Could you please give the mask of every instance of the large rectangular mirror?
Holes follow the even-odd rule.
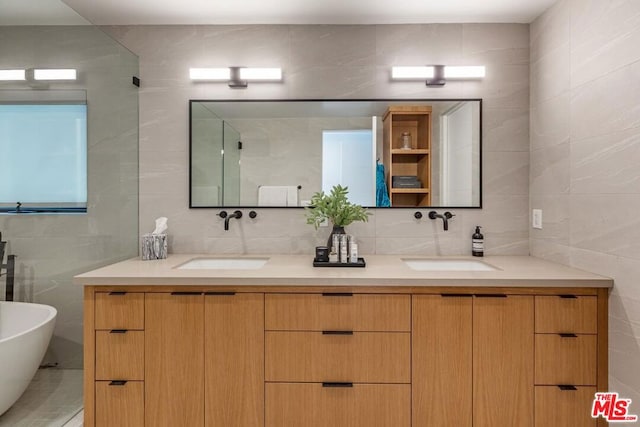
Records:
[[[350,201],[369,207],[452,207],[481,208],[482,103],[480,99],[430,100],[190,100],[190,208],[238,207],[304,207],[316,191],[329,191],[336,184],[348,186]]]

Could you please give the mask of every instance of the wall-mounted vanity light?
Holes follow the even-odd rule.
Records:
[[[22,81],[26,80],[26,71],[18,69],[6,69],[4,70],[0,70],[0,81]]]
[[[35,80],[40,81],[52,81],[56,80],[65,81],[72,81],[77,80],[77,70],[73,69],[31,69],[27,70],[21,69],[14,69],[12,70],[0,70],[0,80],[5,81],[31,81]]]
[[[451,66],[435,65],[433,66],[400,66],[392,67],[391,76],[392,80],[425,80],[427,86],[444,86],[447,80],[462,79],[481,79],[485,77],[486,71],[484,66]]]
[[[282,81],[282,72],[281,68],[259,68],[237,67],[229,67],[227,68],[190,68],[190,79],[200,81],[223,81],[228,82],[229,87],[234,88],[246,88],[249,81]]]
[[[77,69],[33,69],[33,76],[34,80],[42,81],[65,80],[77,80]]]

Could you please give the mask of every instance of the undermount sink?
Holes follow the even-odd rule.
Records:
[[[230,257],[206,257],[201,258],[195,258],[177,267],[179,269],[191,269],[195,270],[204,269],[210,269],[223,270],[227,269],[240,270],[256,270],[262,268],[270,258],[263,257],[256,257],[248,258],[240,257],[236,258]]]
[[[481,261],[460,259],[408,259],[401,259],[407,266],[414,270],[421,271],[492,271],[497,269]]]

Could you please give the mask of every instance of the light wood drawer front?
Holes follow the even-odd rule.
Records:
[[[535,333],[566,333],[593,334],[597,333],[597,296],[578,296],[575,298],[564,298],[560,296],[535,296]]]
[[[95,329],[136,329],[140,330],[144,329],[144,293],[138,292],[128,292],[123,294],[104,292],[99,292],[95,294]]]
[[[265,324],[266,330],[298,330],[315,331],[330,330],[377,331],[410,331],[411,321],[411,295],[355,294],[351,296],[333,296],[317,294],[266,294],[265,299],[266,319]]]
[[[411,392],[410,385],[394,384],[355,384],[351,387],[324,387],[320,384],[266,383],[266,427],[288,427],[292,426],[321,427],[411,427]]]
[[[596,385],[596,371],[597,337],[593,335],[578,335],[574,337],[562,337],[556,334],[535,334],[535,385],[556,385],[561,384],[584,385]]]
[[[410,383],[411,349],[411,338],[409,333],[354,332],[353,335],[326,335],[321,332],[284,332],[275,331],[266,333],[265,366],[265,377],[267,381],[309,382],[339,381],[369,383]]]
[[[120,331],[96,331],[96,380],[144,380],[144,331],[127,331],[123,333]]]
[[[535,427],[574,427],[578,426],[583,427],[596,427],[596,420],[591,417],[592,404],[596,390],[596,387],[575,387],[575,390],[562,390],[556,386],[535,386]]]
[[[108,381],[99,381],[95,383],[95,427],[144,427],[144,386],[143,382],[135,382],[129,381],[122,385],[113,385]]]

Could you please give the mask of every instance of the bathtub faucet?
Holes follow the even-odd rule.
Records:
[[[5,297],[5,301],[14,301],[14,285],[15,263],[16,255],[7,255],[7,263],[3,264],[5,248],[7,243],[6,241],[2,241],[2,235],[0,232],[0,276],[4,275],[1,270],[6,269],[6,281],[5,290],[6,288]]]

